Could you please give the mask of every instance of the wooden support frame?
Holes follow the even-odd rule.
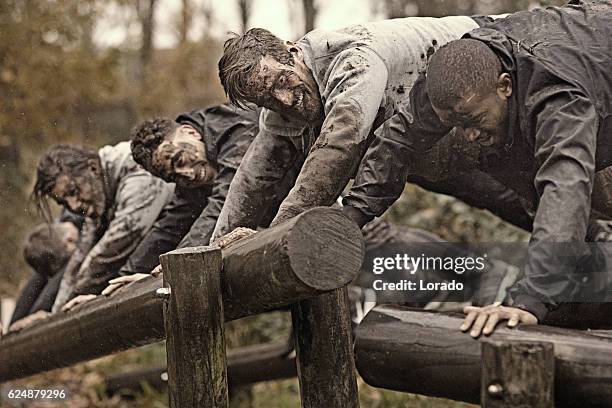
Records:
[[[353,347],[347,289],[343,287],[322,295],[302,301],[292,307],[292,317],[296,343],[297,356],[296,360],[302,405],[305,408],[359,408],[359,403]]]
[[[231,320],[272,310],[344,286],[354,279],[361,264],[364,246],[360,229],[339,211],[328,208],[314,208],[294,218],[223,249],[223,268],[222,287],[225,321]],[[100,297],[68,313],[60,313],[41,323],[17,333],[10,333],[0,339],[0,382],[20,378],[163,340],[165,336],[162,310],[165,297],[157,291],[163,286],[161,277],[144,279],[120,289],[109,298]]]
[[[501,324],[492,335],[474,339],[459,330],[464,318],[463,314],[439,313],[382,304],[370,311],[357,330],[355,349],[356,366],[361,377],[371,386],[412,393],[475,403],[479,403],[481,386],[481,341],[525,341],[548,342],[554,344],[555,366],[554,394],[556,407],[583,408],[587,402],[589,407],[609,407],[612,400],[612,339],[587,333],[589,332],[536,325],[523,325],[511,330]]]
[[[481,389],[481,407],[486,408],[504,408],[525,407],[554,408],[554,371],[555,365],[553,344],[545,342],[513,341],[483,341],[481,345],[482,354]]]
[[[223,301],[221,295],[221,281],[222,259],[220,249],[209,247],[197,247],[173,251],[160,257],[164,273],[164,282],[170,289],[168,301],[164,306],[168,376],[169,401],[172,408],[228,408],[227,364],[225,350]]]

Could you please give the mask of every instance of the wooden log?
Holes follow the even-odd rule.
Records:
[[[223,249],[224,274],[222,279],[224,298],[240,299],[240,302],[225,302],[226,313],[237,318],[256,314],[290,304],[303,299],[344,286],[353,279],[361,266],[364,250],[363,238],[357,225],[341,214],[341,212],[327,207],[318,207],[305,212],[275,227],[257,233]],[[248,272],[248,281],[244,278]]]
[[[481,343],[482,356],[481,403],[482,408],[504,408],[527,407],[554,408],[554,351],[552,343],[542,342],[507,341],[486,341]]]
[[[358,272],[363,255],[363,239],[357,226],[337,210],[326,208],[315,208],[273,228],[263,231],[223,249],[224,267],[222,281],[225,317],[226,321],[271,310],[343,286],[352,280]],[[120,289],[109,298],[101,297],[69,313],[60,313],[39,324],[18,333],[11,333],[0,338],[0,382],[20,378],[163,340],[165,336],[162,312],[164,297],[156,293],[162,286],[162,278],[146,278]]]
[[[162,298],[155,293],[162,286],[161,278],[149,278],[121,289],[111,297],[96,299],[72,312],[57,314],[42,322],[20,332],[7,334],[0,339],[0,382],[24,377],[55,368],[64,367],[83,361],[163,340],[165,336],[163,321]]]
[[[198,408],[203,407],[228,408],[227,366],[225,352],[224,318],[223,305],[221,294],[221,274],[222,264],[221,249],[213,247],[197,247],[178,250],[161,256],[161,264],[164,271],[164,282],[170,289],[169,301],[164,305],[164,313],[168,375],[169,400],[171,408]]]
[[[487,339],[498,340],[543,341],[553,343],[555,354],[555,400],[558,407],[584,407],[585,403],[592,407],[608,407],[612,398],[612,339],[591,335],[581,331],[542,326],[522,326],[512,330],[500,325],[491,336],[475,340],[459,330],[464,316],[459,314],[433,313],[414,309],[389,306],[378,306],[369,313],[357,330],[355,350],[357,370],[364,380],[372,386],[475,403],[479,402],[481,379],[481,355],[480,342]]]
[[[230,387],[253,384],[259,382],[296,377],[296,367],[295,358],[288,356],[291,351],[285,341],[243,347],[236,349],[227,350],[227,360],[228,382]],[[105,379],[105,389],[108,394],[113,395],[125,391],[142,392],[142,382],[158,390],[166,389],[167,383],[164,375],[167,371],[166,365],[142,369],[111,375]]]
[[[296,342],[297,362],[297,369],[300,386],[302,408],[359,408],[359,403],[356,379],[347,291],[345,287],[301,302],[292,307],[292,318]]]

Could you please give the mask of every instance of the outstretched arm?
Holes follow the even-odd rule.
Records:
[[[301,160],[294,144],[294,138],[299,136],[280,136],[262,126],[241,162],[228,190],[227,195],[217,221],[211,241],[229,233],[236,228],[241,227],[255,228],[259,225],[262,218],[268,209],[273,206],[275,201],[281,201],[284,197],[278,196],[278,187],[292,170],[296,160]],[[276,114],[264,111],[263,116]]]
[[[312,207],[331,205],[339,196],[359,165],[369,136],[382,104],[387,83],[387,69],[382,59],[369,50],[364,49],[360,52],[350,51],[333,63],[335,67],[331,73],[323,97],[325,101],[325,118],[317,139],[311,148],[295,184],[281,205],[271,226],[291,218]]]
[[[410,92],[410,101],[411,111],[403,109],[397,114],[385,123],[381,133],[369,147],[362,161],[353,186],[348,195],[343,199],[345,213],[361,226],[385,212],[399,197],[403,191],[408,174],[412,171],[412,157],[419,152],[428,150],[452,129],[442,124],[433,110],[426,92],[425,77],[421,76]]]

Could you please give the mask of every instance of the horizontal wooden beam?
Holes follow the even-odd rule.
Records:
[[[366,382],[372,386],[475,403],[479,402],[481,379],[481,342],[486,340],[505,341],[511,340],[547,342],[553,343],[555,359],[555,403],[557,407],[608,407],[612,398],[612,339],[588,334],[588,332],[544,326],[521,326],[514,330],[499,326],[492,336],[474,339],[459,330],[463,316],[457,314],[435,313],[394,306],[378,306],[368,314],[357,330],[355,350],[357,370]]]
[[[222,278],[222,287],[225,317],[227,321],[272,310],[344,286],[357,275],[363,256],[363,239],[357,226],[338,211],[326,207],[312,209],[284,223],[237,242],[222,251],[224,268]],[[165,297],[157,291],[163,286],[161,277],[145,279],[120,289],[109,298],[96,299],[72,312],[56,314],[46,321],[17,333],[12,333],[0,338],[0,383],[57,368],[64,367],[131,348],[164,340],[163,304]],[[193,252],[192,248],[173,252]]]
[[[291,350],[287,342],[276,342],[243,347],[227,351],[228,380],[230,387],[245,385],[261,382],[296,377],[295,357],[288,357]],[[105,380],[105,387],[107,394],[112,395],[126,391],[135,392],[143,391],[141,384],[145,383],[158,390],[162,390],[167,387],[166,365],[141,369],[108,376]]]

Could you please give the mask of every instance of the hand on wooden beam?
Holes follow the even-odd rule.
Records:
[[[225,248],[233,243],[250,236],[258,232],[249,228],[242,227],[238,227],[228,234],[225,235],[212,242],[211,244],[219,246],[219,248]]]
[[[97,297],[97,295],[89,294],[87,295],[81,295],[77,296],[64,305],[61,310],[65,312],[72,310],[80,306],[85,303],[89,302]]]
[[[529,324],[537,324],[539,320],[532,314],[524,310],[517,308],[502,306],[500,302],[495,303],[484,307],[468,306],[464,307],[463,312],[467,315],[460,329],[465,332],[471,328],[470,335],[476,339],[482,333],[489,336],[494,330],[497,324],[502,321],[508,320],[507,326],[511,328],[517,326],[518,323]]]
[[[141,280],[148,277],[153,277],[153,275],[151,274],[136,273],[134,274],[123,276],[113,279],[109,280],[109,284],[101,293],[101,295],[108,296],[115,292],[118,289],[133,282]],[[161,269],[159,265],[158,268]]]
[[[51,312],[40,310],[23,318],[13,323],[9,328],[9,332],[16,332],[26,328],[37,322],[41,321],[45,319],[51,315]]]

